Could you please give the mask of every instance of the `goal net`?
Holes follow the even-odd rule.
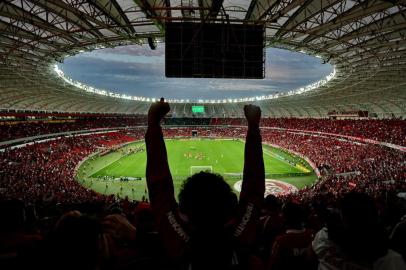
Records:
[[[190,175],[192,175],[196,173],[198,173],[202,171],[207,172],[212,172],[212,166],[190,166]]]

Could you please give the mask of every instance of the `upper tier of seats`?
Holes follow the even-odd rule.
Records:
[[[304,118],[263,118],[261,124],[262,127],[270,127],[311,131],[339,134],[364,138],[406,146],[406,120],[400,120],[396,119],[388,120],[339,120]],[[136,116],[132,117],[79,117],[29,120],[25,119],[16,119],[4,121],[0,121],[0,141],[4,141],[33,136],[69,131],[85,130],[99,128],[109,128],[135,126],[141,126],[146,125],[147,121],[146,117],[142,116]],[[178,126],[189,125],[203,126],[212,125],[245,125],[245,119],[237,118],[167,118],[163,121],[165,125],[174,125]]]

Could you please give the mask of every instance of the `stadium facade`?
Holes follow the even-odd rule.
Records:
[[[265,116],[274,117],[326,117],[330,111],[367,111],[381,118],[406,117],[406,1],[301,0],[274,0],[228,1],[218,6],[219,1],[188,1],[191,5],[181,5],[182,1],[166,0],[81,1],[75,0],[34,0],[0,1],[0,110],[5,111],[23,111],[93,113],[145,114],[152,100],[140,98],[136,100],[104,93],[94,93],[68,82],[55,71],[55,64],[72,55],[101,48],[132,44],[144,44],[148,38],[163,40],[165,21],[190,21],[199,22],[207,19],[212,22],[224,21],[225,16],[233,23],[257,23],[266,25],[266,45],[301,52],[321,58],[325,62],[334,65],[335,71],[329,80],[295,94],[267,97],[258,97],[247,100],[201,101],[180,101],[172,105],[172,115],[190,116],[192,106],[199,102],[206,107],[205,117],[241,117],[242,107],[246,102],[259,104]]]

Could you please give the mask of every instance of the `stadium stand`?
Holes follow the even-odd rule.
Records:
[[[81,1],[9,0],[0,3],[0,269],[199,269],[199,265],[175,267],[163,243],[169,243],[160,222],[165,213],[159,213],[146,196],[138,202],[114,195],[104,195],[87,188],[76,179],[76,169],[82,161],[97,151],[108,153],[129,142],[144,139],[148,124],[147,111],[157,97],[130,96],[96,88],[71,79],[57,67],[65,58],[82,52],[127,45],[154,43],[164,38],[165,21],[209,22],[265,25],[265,45],[308,54],[334,66],[334,71],[321,80],[289,91],[234,99],[187,100],[171,100],[173,107],[163,124],[163,136],[167,138],[190,137],[194,131],[205,137],[244,139],[248,131],[243,108],[248,104],[259,105],[262,112],[261,133],[263,142],[278,146],[308,158],[319,173],[317,182],[296,192],[276,197],[271,195],[259,200],[260,188],[247,188],[262,204],[256,225],[244,246],[244,269],[317,269],[406,270],[406,133],[405,48],[406,10],[405,1],[302,0],[202,1],[103,0]],[[213,240],[213,246],[188,246],[192,258],[199,258],[223,248]],[[190,217],[182,213],[179,220],[167,218],[177,234],[184,227],[193,231],[196,227],[188,228]],[[248,222],[252,217],[243,199],[238,207],[227,209]],[[236,262],[240,257],[232,252],[232,268],[214,263],[204,269],[243,269]],[[152,164],[151,171],[159,178],[163,164]],[[211,196],[206,196],[198,202],[204,206],[212,205]],[[204,106],[204,112],[198,115],[191,112],[194,105]],[[231,228],[237,222],[232,218],[225,228]],[[171,252],[185,251],[175,245]],[[260,167],[250,173],[262,174]],[[211,239],[222,235],[207,235]]]
[[[100,195],[83,187],[75,180],[73,168],[85,157],[101,146],[110,147],[132,140],[141,139],[145,131],[144,127],[136,130],[121,132],[64,138],[54,141],[40,143],[20,148],[8,149],[0,154],[2,172],[0,180],[2,195],[1,203],[6,205],[11,202],[19,202],[21,208],[34,208],[38,214],[36,222],[45,222],[50,210],[53,219],[58,218],[58,214],[68,210],[81,209],[85,213],[90,210],[88,205],[95,207],[100,218],[111,212],[103,209],[109,205],[132,205],[124,213],[130,217],[139,206],[150,208],[147,203],[130,202],[111,196]],[[291,201],[297,202],[309,212],[314,207],[337,207],[337,203],[341,197],[349,192],[362,192],[369,195],[387,211],[392,211],[391,203],[402,204],[402,199],[396,197],[397,191],[405,189],[406,155],[400,151],[393,151],[389,148],[370,144],[355,144],[351,142],[340,141],[333,137],[319,137],[265,129],[262,134],[264,142],[277,144],[312,158],[323,176],[314,186],[303,189],[298,193],[279,198],[280,203]],[[244,138],[246,132],[246,128],[218,127],[198,127],[200,136]],[[165,137],[190,136],[191,131],[197,127],[164,128]],[[386,228],[393,228],[400,218],[404,208],[400,208],[392,213],[384,214]],[[4,246],[2,250],[17,252],[16,248],[22,248],[46,235],[47,230],[42,230],[42,234],[29,240],[20,247],[12,247]],[[127,259],[110,254],[119,263]],[[308,227],[316,232],[319,228],[309,223]],[[269,256],[259,252],[257,256]],[[155,256],[156,254],[143,254],[147,256]],[[266,248],[258,246],[259,251]],[[136,261],[138,256],[130,257]],[[322,224],[320,219],[317,224]]]
[[[78,118],[74,116],[61,118],[53,116],[49,116],[43,119],[22,120],[32,115],[26,115],[22,114],[19,119],[9,119],[0,121],[0,131],[2,135],[1,141],[6,141],[21,138],[33,136],[57,133],[61,132],[85,130],[100,128],[109,128],[145,125],[146,121],[145,117],[99,117],[82,117]],[[47,118],[51,117],[51,119]]]
[[[374,120],[339,120],[323,119],[301,118],[263,118],[260,126],[265,127],[279,128],[304,131],[310,131],[343,135],[391,143],[402,146],[406,145],[406,120],[396,119]],[[138,116],[134,117],[87,117],[52,120],[46,119],[32,121],[22,120],[12,120],[0,121],[0,130],[3,135],[0,140],[4,141],[36,135],[57,133],[59,132],[85,130],[100,128],[129,127],[140,126],[146,125],[147,121],[145,116]],[[240,126],[245,125],[245,120],[241,118],[165,118],[164,125],[173,126]]]

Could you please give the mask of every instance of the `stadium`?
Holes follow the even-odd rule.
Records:
[[[406,269],[406,1],[299,0],[6,0],[0,2],[0,161],[0,269],[39,268],[50,269],[247,269]],[[98,87],[76,79],[64,70],[73,57],[128,47],[143,48],[140,58],[146,63],[147,56],[164,47],[161,57],[165,71],[160,75],[188,88],[186,94],[165,84],[149,88],[140,83],[129,93]],[[266,76],[277,72],[268,68],[269,49],[279,50],[296,65],[305,55],[330,72],[309,83],[263,92],[273,80]],[[235,91],[221,92],[221,82],[227,81]],[[91,76],[93,71],[85,66],[77,72]],[[119,74],[123,69],[107,62]],[[158,81],[150,80],[147,85],[158,85]]]

